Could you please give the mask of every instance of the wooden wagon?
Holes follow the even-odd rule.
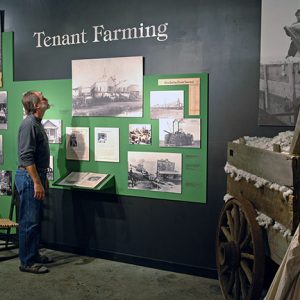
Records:
[[[242,170],[248,174],[252,174],[258,178],[263,178],[264,184],[258,186],[253,176],[236,178],[229,173],[227,177],[227,192],[231,199],[225,202],[220,214],[216,239],[216,260],[219,279],[222,292],[225,299],[260,299],[264,280],[265,260],[267,254],[276,264],[280,264],[296,229],[299,223],[300,217],[300,140],[299,136],[300,124],[299,116],[289,153],[280,153],[280,145],[274,145],[274,152],[246,145],[241,138],[239,143],[228,143],[227,163],[238,170]],[[271,225],[266,228],[260,227],[257,221],[258,212],[265,214],[275,222],[290,231],[290,235],[284,235]],[[275,183],[278,188],[273,188]]]

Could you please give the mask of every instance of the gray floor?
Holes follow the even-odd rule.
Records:
[[[169,300],[187,300],[191,299],[199,300],[203,299],[208,300],[223,300],[217,280],[159,270],[106,260],[87,257],[44,249],[43,253],[47,254],[55,259],[55,263],[49,266],[50,272],[42,275],[23,273],[18,270],[19,262],[17,258],[4,261],[0,261],[0,293],[1,299],[9,300],[62,299],[82,300],[101,299],[108,300],[112,299],[129,300]]]

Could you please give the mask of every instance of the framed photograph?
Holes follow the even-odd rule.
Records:
[[[89,128],[87,127],[66,127],[66,158],[70,160],[84,160],[88,161],[89,159]]]
[[[0,135],[0,164],[3,164],[4,159],[3,158],[3,137],[4,136]]]
[[[196,116],[200,115],[200,78],[190,78],[187,77],[183,78],[170,78],[158,79],[158,85],[161,86],[172,86],[183,85],[187,85],[189,90],[188,95],[188,115],[191,116]]]
[[[300,8],[298,0],[280,1],[282,0],[263,0],[262,5],[261,32],[260,77],[259,86],[259,108],[258,125],[283,126],[294,126],[297,119],[300,103],[300,75],[298,71],[300,68]]]
[[[151,144],[152,139],[151,124],[129,124],[129,144],[149,145]]]
[[[119,162],[119,128],[118,128],[97,127],[99,128],[95,128],[95,161],[118,162]]]
[[[12,195],[12,171],[8,171],[0,170],[0,195]]]
[[[144,152],[136,152],[130,151],[128,154],[128,189],[145,190],[160,192],[181,193],[182,187],[182,157],[181,153]]]
[[[192,118],[182,118],[180,119],[159,119],[159,143],[160,147],[181,147],[196,148],[200,148],[200,119]]]
[[[0,129],[7,129],[7,118],[8,114],[7,103],[7,91],[0,91]]]
[[[53,156],[50,156],[49,167],[47,171],[47,178],[50,182],[50,180],[53,181],[54,179],[54,169]]]
[[[108,174],[93,173],[87,172],[71,172],[71,173],[57,183],[57,185],[69,186],[74,187],[88,188],[92,189],[97,187],[108,175]]]
[[[136,56],[134,57],[123,57],[95,59],[73,60],[72,63],[72,116],[99,116],[122,117],[142,117],[143,99],[143,56]]]
[[[151,119],[170,118],[183,118],[184,112],[184,93],[183,89],[178,91],[150,91],[150,105]]]
[[[61,143],[61,120],[47,119],[42,119],[42,124],[48,137],[49,144],[50,143]]]

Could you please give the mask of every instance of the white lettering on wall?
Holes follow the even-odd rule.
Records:
[[[138,27],[117,28],[111,29],[107,28],[103,25],[98,25],[92,26],[92,43],[108,42],[117,41],[139,39],[149,38],[153,38],[160,42],[166,41],[168,38],[167,30],[168,28],[168,23],[163,23],[157,26],[156,25],[144,26],[144,23],[140,23]],[[38,48],[46,47],[68,46],[73,45],[84,44],[88,43],[87,33],[84,28],[80,33],[74,33],[70,34],[66,33],[62,35],[58,34],[51,36],[46,34],[45,31],[34,32],[33,37],[35,41],[35,47]]]

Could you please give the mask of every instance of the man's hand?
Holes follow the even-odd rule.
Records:
[[[43,185],[40,183],[34,183],[34,198],[36,198],[38,200],[44,200],[45,196],[45,191]]]

